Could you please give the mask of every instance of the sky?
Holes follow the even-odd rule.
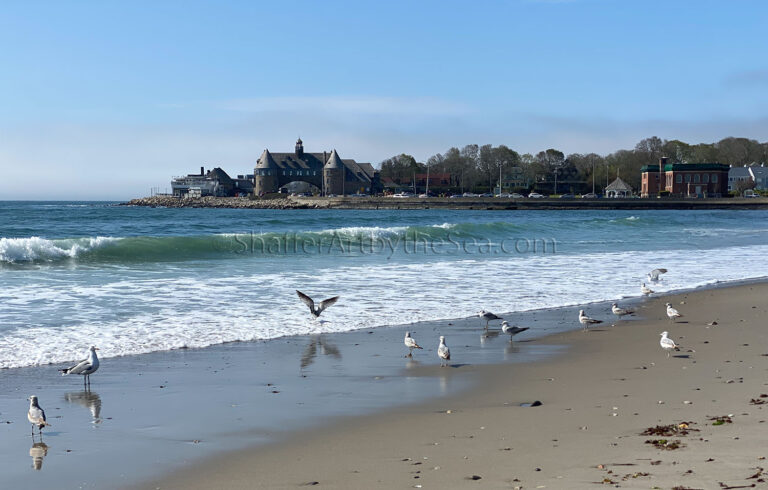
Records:
[[[171,177],[221,165],[230,175],[251,173],[262,150],[291,151],[298,136],[310,153],[336,149],[342,157],[375,164],[402,152],[421,160],[464,144],[504,144],[523,154],[554,148],[567,153],[607,153],[631,147],[650,135],[700,144],[735,135],[768,141],[768,3],[761,0],[683,1],[624,0],[388,1],[164,1],[8,0],[0,12],[0,199],[121,200],[148,195],[153,187],[169,191]]]

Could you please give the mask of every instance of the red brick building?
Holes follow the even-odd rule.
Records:
[[[667,157],[661,157],[659,164],[644,165],[641,169],[641,197],[648,197],[658,195],[662,191],[666,191],[669,195],[679,197],[719,197],[728,195],[728,177],[729,165],[714,163],[667,163]]]

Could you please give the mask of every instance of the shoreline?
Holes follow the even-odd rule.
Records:
[[[260,199],[225,197],[209,197],[182,199],[166,195],[133,199],[119,204],[125,206],[184,208],[270,209],[338,209],[361,210],[413,210],[436,209],[465,210],[665,210],[762,209],[768,208],[768,198],[715,198],[689,199],[667,198],[661,199],[641,198],[619,199],[608,198],[594,199],[551,199],[463,198],[459,199],[441,198],[343,197],[284,197]]]
[[[646,317],[584,332],[570,331],[535,340],[535,344],[567,346],[560,355],[524,364],[465,364],[459,346],[452,345],[455,369],[441,369],[433,365],[418,367],[416,376],[447,383],[458,375],[470,374],[472,385],[464,391],[375,414],[332,419],[326,426],[298,432],[283,441],[210,458],[164,477],[132,488],[251,488],[258,486],[284,489],[315,482],[335,488],[387,487],[462,488],[476,475],[484,484],[514,488],[572,488],[612,482],[626,487],[645,488],[654,485],[701,485],[710,489],[716,481],[746,481],[765,456],[760,445],[761,406],[749,406],[749,402],[767,391],[760,378],[768,365],[762,346],[768,338],[758,327],[766,311],[762,299],[768,291],[766,282],[716,288],[707,288],[642,300],[638,311]],[[638,435],[647,427],[691,421],[695,436],[678,437],[687,446],[672,453],[643,444],[650,437]],[[660,328],[689,348],[668,360],[657,343]],[[663,313],[663,301],[682,304],[686,323],[670,324]],[[710,425],[708,417],[731,414],[734,423],[722,428]],[[728,320],[724,306],[741,311],[747,305],[759,307],[743,310],[738,319]],[[520,403],[542,401],[542,407],[522,408]]]

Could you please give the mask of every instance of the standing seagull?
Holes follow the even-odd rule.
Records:
[[[95,351],[99,349],[92,345],[89,349],[87,358],[78,362],[71,367],[60,370],[62,375],[77,374],[84,376],[84,386],[86,383],[90,387],[90,375],[97,371],[100,363]]]
[[[579,313],[579,320],[582,325],[583,325],[583,329],[586,331],[589,325],[592,324],[599,324],[603,322],[600,320],[594,319],[590,317],[585,314],[584,310],[580,310]]]
[[[642,283],[641,286],[641,293],[644,295],[649,295],[656,292],[646,286],[645,283]]]
[[[674,349],[675,351],[679,351],[679,348],[672,339],[668,338],[668,333],[669,332],[665,331],[660,334],[661,335],[660,344],[663,349],[667,352],[667,357],[670,357],[670,351]]]
[[[531,327],[510,326],[507,321],[502,321],[502,332],[510,335],[510,342],[512,341],[512,337],[517,334],[526,331]]]
[[[449,361],[451,358],[450,354],[450,350],[445,343],[445,337],[440,335],[440,342],[437,353],[439,358],[441,359],[441,367],[444,367],[447,363],[444,361]]]
[[[415,349],[423,349],[423,348],[419,346],[415,340],[411,337],[410,332],[406,332],[405,336],[404,341],[405,346],[409,349],[409,353],[406,357],[412,357],[412,351]]]
[[[295,291],[303,303],[309,307],[310,311],[314,318],[318,318],[323,311],[338,301],[339,296],[337,296],[324,300],[320,303],[319,307],[316,308],[313,300],[309,296],[297,290]]]
[[[619,319],[626,315],[633,315],[635,311],[634,309],[626,308],[619,307],[617,303],[613,303],[612,306],[612,310],[613,314],[619,317]]]
[[[675,322],[676,318],[683,317],[683,315],[679,313],[679,311],[673,307],[672,307],[670,303],[666,303],[666,311],[667,315],[671,321]]]
[[[657,268],[648,273],[647,276],[650,282],[655,282],[653,283],[660,281],[660,275],[666,273],[668,269],[662,268]]]
[[[43,427],[51,425],[46,421],[45,411],[39,406],[37,396],[33,395],[29,397],[30,405],[27,416],[29,421],[32,425],[32,434],[34,437],[34,429],[36,425],[39,429],[40,435]]]
[[[481,310],[478,314],[479,317],[486,320],[486,324],[485,328],[487,331],[489,324],[489,322],[495,320],[502,320],[502,317],[500,317],[490,312],[484,311],[486,310]]]

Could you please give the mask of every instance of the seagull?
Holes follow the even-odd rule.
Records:
[[[672,307],[670,303],[666,303],[666,313],[670,320],[674,322],[676,318],[683,317],[683,315],[679,313],[679,311],[673,307]]]
[[[60,370],[62,372],[62,376],[72,374],[79,374],[84,376],[84,383],[90,385],[90,375],[97,371],[99,368],[100,363],[95,351],[100,349],[92,345],[89,349],[87,358],[78,362],[71,367]]]
[[[657,268],[648,273],[647,276],[650,282],[657,282],[661,280],[660,275],[666,273],[668,269],[662,268]]]
[[[318,318],[323,311],[338,301],[339,296],[337,296],[324,300],[320,303],[319,307],[316,308],[313,300],[309,296],[297,290],[295,291],[303,303],[309,307],[310,311],[314,318]]]
[[[671,356],[670,355],[670,350],[674,349],[675,351],[679,351],[679,348],[672,339],[668,338],[668,333],[669,332],[665,331],[660,334],[661,335],[660,344],[663,349],[667,352],[667,357]]]
[[[495,320],[501,320],[502,318],[490,312],[484,311],[486,310],[481,310],[478,314],[479,317],[486,320],[486,324],[485,328],[487,331],[489,323],[489,322]]]
[[[643,295],[649,295],[656,292],[646,286],[645,283],[642,283],[641,286],[641,291]]]
[[[583,329],[586,331],[589,325],[592,324],[598,324],[603,322],[600,320],[594,319],[590,317],[585,314],[584,310],[580,310],[579,313],[579,320],[582,325],[583,325]]]
[[[415,340],[411,337],[410,332],[406,332],[404,339],[404,343],[407,348],[409,349],[409,353],[406,357],[412,357],[412,351],[415,349],[423,349],[423,348],[419,346]]]
[[[635,311],[634,309],[626,308],[619,307],[617,303],[613,303],[612,306],[612,312],[621,319],[623,316],[628,315],[633,315]]]
[[[32,434],[34,437],[34,429],[36,425],[39,430],[40,434],[42,434],[42,428],[46,426],[51,426],[47,423],[44,410],[39,406],[37,396],[33,395],[28,398],[30,405],[27,416],[29,421],[32,425]]]
[[[502,321],[502,332],[510,335],[510,342],[513,336],[517,334],[526,331],[531,327],[510,326],[507,321]]]
[[[437,353],[439,358],[441,359],[441,368],[448,364],[444,361],[449,361],[451,357],[450,356],[450,350],[445,343],[445,337],[440,335],[440,342]]]

